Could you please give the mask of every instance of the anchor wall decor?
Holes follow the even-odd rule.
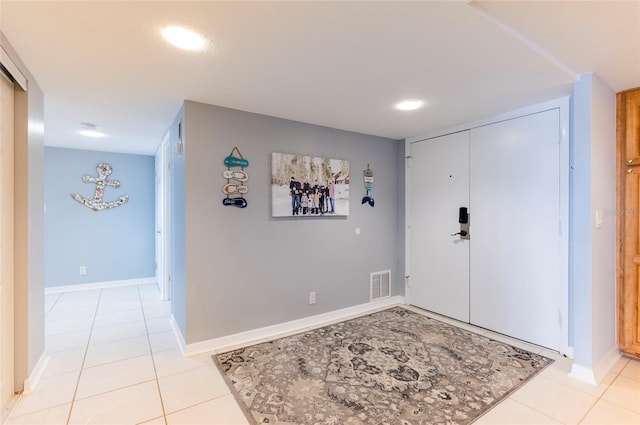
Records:
[[[110,186],[116,188],[120,187],[120,182],[117,180],[108,180],[107,177],[112,173],[112,169],[111,165],[104,163],[100,163],[96,168],[98,174],[97,178],[86,175],[82,177],[82,182],[96,184],[96,187],[93,199],[85,198],[78,194],[71,194],[72,198],[82,204],[94,211],[98,211],[113,208],[121,205],[127,202],[129,198],[128,195],[124,195],[118,198],[117,200],[109,202],[104,202],[103,198],[105,186]]]

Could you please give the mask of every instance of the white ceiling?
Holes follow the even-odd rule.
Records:
[[[535,1],[359,2],[65,1],[0,1],[0,28],[33,74],[45,94],[45,144],[52,146],[147,154],[152,155],[185,99],[352,131],[400,139],[486,117],[545,100],[570,94],[578,74],[594,72],[616,91],[640,86],[640,1]],[[170,46],[158,35],[162,26],[178,23],[204,34],[210,45],[204,53],[185,53]],[[425,99],[427,107],[411,112],[394,111],[392,104],[407,97]],[[88,139],[75,133],[88,120],[110,136],[103,139]]]

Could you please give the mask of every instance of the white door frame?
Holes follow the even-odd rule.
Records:
[[[156,178],[159,179],[159,187],[156,188],[156,224],[155,228],[156,234],[156,276],[161,295],[161,300],[170,300],[171,296],[171,283],[170,279],[171,267],[171,210],[170,206],[171,194],[170,159],[171,157],[170,146],[170,133],[168,130],[156,153]]]
[[[570,163],[569,148],[570,123],[569,119],[570,111],[570,97],[564,97],[512,111],[508,113],[452,127],[405,139],[405,149],[406,155],[405,168],[405,291],[407,302],[411,303],[410,227],[411,223],[410,210],[411,183],[410,179],[411,153],[411,144],[433,138],[449,134],[471,129],[552,109],[558,109],[560,116],[559,136],[560,142],[559,174],[560,178],[559,184],[560,198],[559,209],[560,253],[559,282],[562,282],[562,286],[559,290],[560,314],[562,337],[560,352],[572,358],[573,354],[573,348],[569,342],[569,312],[571,300],[569,298],[570,283],[569,276],[569,184]]]
[[[154,174],[155,202],[155,220],[154,231],[155,253],[155,274],[158,287],[161,292],[164,285],[164,274],[162,271],[164,268],[163,263],[164,255],[163,250],[164,246],[162,242],[162,228],[163,220],[162,215],[163,211],[162,174],[162,145],[160,145],[156,151],[155,157]]]

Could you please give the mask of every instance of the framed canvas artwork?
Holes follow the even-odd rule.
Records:
[[[349,216],[349,161],[345,160],[292,154],[272,153],[272,217],[308,217]]]

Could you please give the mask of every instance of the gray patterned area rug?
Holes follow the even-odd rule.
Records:
[[[292,336],[213,356],[223,371],[250,421],[259,424],[467,424],[472,422],[551,363],[550,359],[424,316],[400,307],[390,309]]]

